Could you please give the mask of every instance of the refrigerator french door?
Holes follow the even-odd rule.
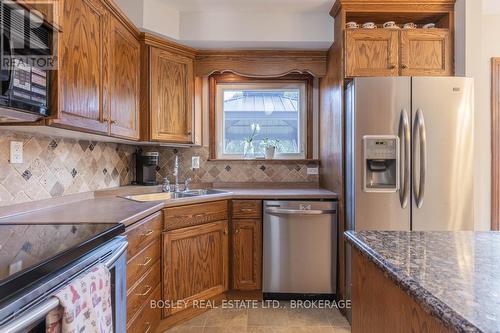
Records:
[[[473,115],[473,79],[458,77],[389,77],[385,78],[357,78],[350,83],[346,92],[346,178],[347,228],[357,230],[422,230],[433,231],[456,230],[473,230]],[[388,182],[389,178],[397,178],[397,182]],[[394,155],[384,154],[389,149]],[[391,170],[389,161],[395,161]],[[384,182],[392,186],[382,186]]]

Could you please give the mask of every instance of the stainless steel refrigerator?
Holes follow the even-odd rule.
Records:
[[[474,121],[473,104],[473,80],[468,78],[450,77],[396,77],[392,78],[357,78],[348,85],[346,93],[346,220],[348,229],[361,230],[473,230],[473,157],[474,151],[473,128]]]

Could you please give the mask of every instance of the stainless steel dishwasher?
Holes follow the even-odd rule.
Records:
[[[324,201],[264,201],[263,255],[263,288],[264,298],[269,299],[324,298],[328,298],[336,294],[337,264],[337,203]]]

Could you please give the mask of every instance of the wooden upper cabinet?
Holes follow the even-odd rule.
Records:
[[[449,29],[419,29],[417,30],[402,30],[400,34],[401,56],[400,69],[401,67],[401,75],[406,76],[449,76],[453,75],[451,40]]]
[[[190,307],[192,300],[207,300],[226,291],[228,287],[228,222],[226,220],[170,231],[163,234],[163,299],[174,304],[183,300]],[[183,309],[164,309],[164,317]]]
[[[110,134],[114,136],[130,139],[139,140],[139,114],[140,84],[140,44],[136,37],[122,24],[117,19],[113,19],[111,39],[112,50],[110,78]]]
[[[105,120],[109,113],[106,97],[109,79],[108,75],[109,33],[110,14],[97,0],[64,0],[61,21],[62,27],[67,27],[66,31],[60,34],[59,43],[60,60],[59,65],[59,105],[57,117],[52,123],[60,126],[75,128],[86,131],[102,133],[108,133],[108,122]]]
[[[346,77],[375,76],[393,76],[398,75],[398,31],[383,29],[358,29],[354,30],[346,30],[345,47],[346,52],[345,56],[346,72]]]
[[[151,140],[156,141],[182,143],[193,143],[192,126],[193,128],[194,94],[194,63],[193,59],[154,47],[151,47],[151,54],[150,76],[151,84],[151,107],[150,112]]]

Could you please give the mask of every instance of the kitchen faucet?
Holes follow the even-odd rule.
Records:
[[[173,189],[173,192],[180,192],[179,175],[179,158],[176,154],[175,158],[174,171],[173,170],[174,182],[175,182],[173,186],[171,186],[168,177],[164,177],[162,187],[162,192],[171,192]],[[191,178],[187,178],[184,183],[184,191],[190,191],[189,186],[192,181],[192,179]]]

